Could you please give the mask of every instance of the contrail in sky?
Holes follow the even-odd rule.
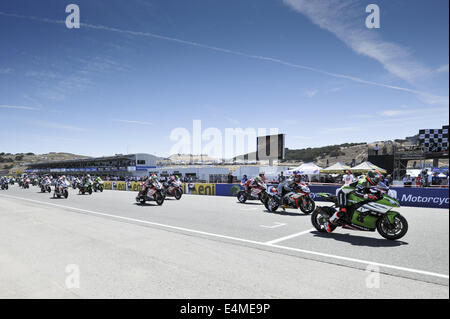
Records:
[[[292,63],[275,58],[245,53],[237,51],[190,41],[147,32],[124,30],[112,27],[82,23],[80,23],[80,27],[83,27],[96,30],[100,30],[135,36],[145,37],[163,40],[206,49],[224,53],[278,64],[297,69],[301,69],[310,71],[333,77],[369,85],[395,90],[416,94],[423,97],[434,98],[443,102],[448,102],[448,97],[441,97],[430,93],[403,87],[395,86],[383,83],[367,80],[344,74],[334,73],[311,67],[303,65]],[[65,21],[61,20],[55,20],[31,16],[0,12],[0,15],[31,20],[40,22],[65,25]]]

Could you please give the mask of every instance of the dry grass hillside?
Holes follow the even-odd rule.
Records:
[[[59,153],[53,152],[46,154],[22,153],[17,153],[15,154],[0,152],[0,170],[8,170],[12,168],[20,170],[22,168],[26,167],[27,164],[31,163],[53,161],[65,160],[76,159],[81,159],[90,158],[87,156],[79,155],[68,153]]]

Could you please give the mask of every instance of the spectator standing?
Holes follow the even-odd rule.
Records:
[[[404,187],[411,187],[412,183],[412,180],[410,175],[405,175],[405,177],[403,179],[403,183]]]
[[[348,171],[347,169],[345,176],[344,174],[342,180],[345,183],[343,184],[347,186],[349,185],[356,181],[356,180],[354,176],[349,169]]]

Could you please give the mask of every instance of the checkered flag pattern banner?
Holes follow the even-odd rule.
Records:
[[[448,151],[448,132],[449,126],[442,126],[442,129],[423,129],[419,131],[419,138],[420,142],[423,146],[425,152],[439,152]]]

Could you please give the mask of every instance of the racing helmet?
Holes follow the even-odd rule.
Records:
[[[373,186],[377,185],[379,183],[380,177],[381,176],[379,172],[375,171],[369,171],[366,175],[366,180]]]
[[[259,183],[259,184],[263,182],[261,177],[260,176],[256,176],[254,180],[255,180],[255,182]]]

